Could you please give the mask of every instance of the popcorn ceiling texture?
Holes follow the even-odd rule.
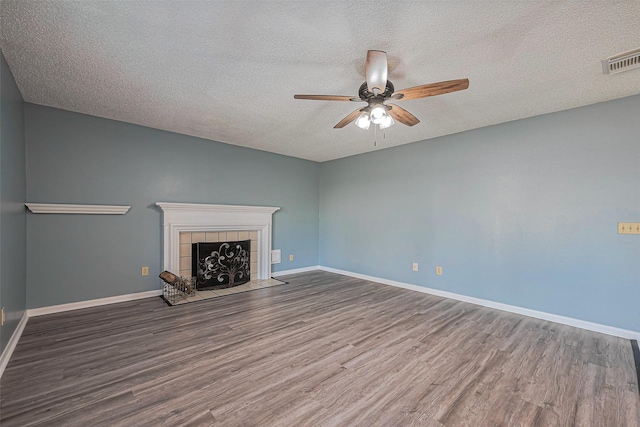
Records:
[[[324,161],[504,122],[640,93],[640,69],[614,75],[603,75],[600,59],[639,47],[640,1],[506,1],[340,2],[214,1],[1,1],[1,46],[26,101],[316,161]],[[355,95],[364,78],[364,61],[368,48],[388,51],[390,66],[389,77],[397,89],[450,79],[470,78],[470,89],[437,97],[401,102],[403,106],[422,121],[411,129],[399,124],[378,135],[375,148],[373,128],[365,132],[351,125],[337,131],[333,126],[362,103],[293,100],[295,93]]]

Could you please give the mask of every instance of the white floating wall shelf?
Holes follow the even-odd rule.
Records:
[[[96,214],[119,215],[123,215],[127,213],[131,206],[102,205],[70,204],[57,204],[35,203],[24,203],[30,211],[36,214]]]

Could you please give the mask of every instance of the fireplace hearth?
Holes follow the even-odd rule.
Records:
[[[250,280],[251,276],[250,266],[251,240],[219,242],[198,242],[192,243],[192,276],[196,278],[196,290],[208,290],[228,288],[244,284]]]

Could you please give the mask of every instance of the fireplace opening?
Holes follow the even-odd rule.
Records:
[[[228,288],[246,283],[251,279],[250,265],[251,239],[241,241],[219,242],[202,242],[192,243],[192,276],[196,278],[196,290]]]

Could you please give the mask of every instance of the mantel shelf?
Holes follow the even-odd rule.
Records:
[[[119,215],[123,215],[127,213],[131,206],[103,205],[73,204],[58,204],[36,203],[24,203],[30,211],[36,214],[96,214]]]
[[[156,205],[160,207],[165,212],[177,212],[182,211],[191,213],[196,212],[206,212],[213,213],[217,212],[222,213],[237,213],[272,214],[281,208],[277,207],[259,206],[231,205],[198,204],[190,203],[181,203],[157,202]]]

